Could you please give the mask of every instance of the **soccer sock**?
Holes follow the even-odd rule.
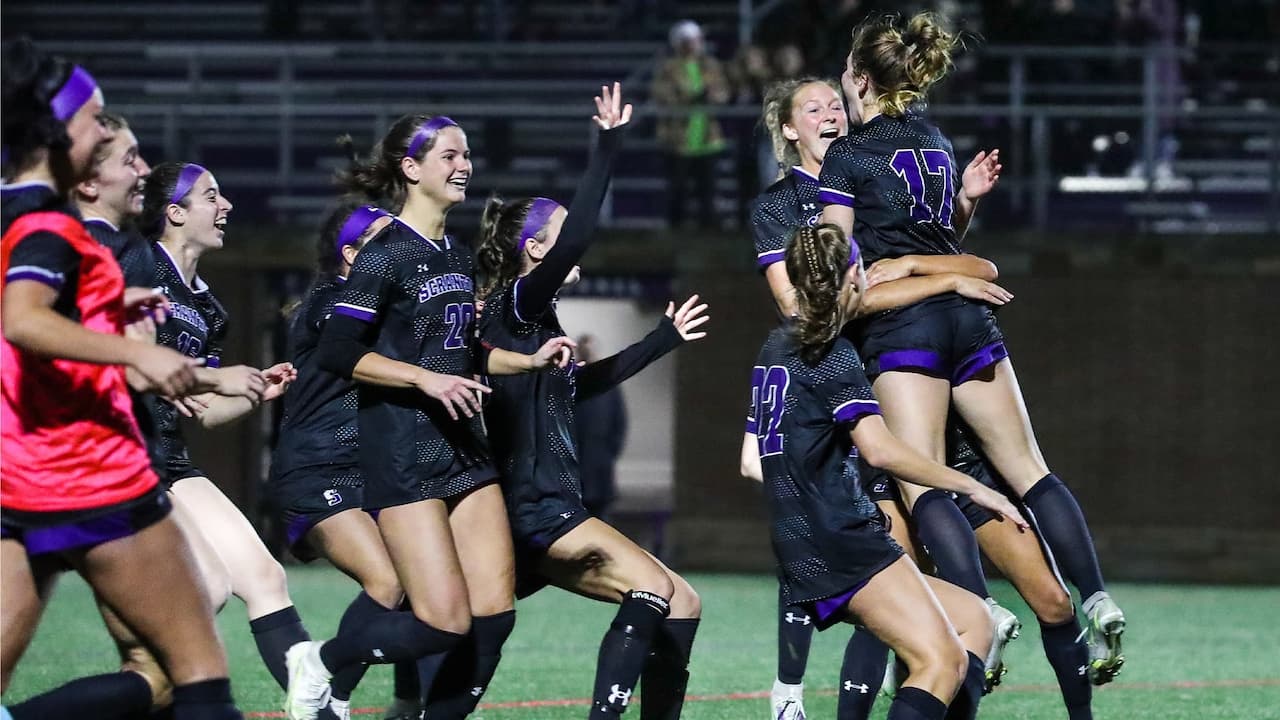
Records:
[[[295,644],[309,640],[309,636],[303,625],[295,607],[293,605],[250,621],[250,627],[260,655],[269,672],[282,689],[287,689],[288,681],[288,673],[285,657],[287,650]]]
[[[372,618],[391,610],[371,598],[366,592],[361,592],[351,602],[342,616],[338,629],[338,635],[353,631],[362,626]],[[352,692],[367,671],[368,666],[363,664],[355,664],[335,673],[331,681],[331,695],[339,700],[349,700]]]
[[[913,521],[920,538],[937,569],[940,577],[969,591],[984,599],[990,596],[982,566],[976,537],[966,518],[949,493],[937,489],[927,491],[918,498],[911,513]]]
[[[1082,511],[1072,493],[1052,472],[1040,480],[1025,493],[1022,499],[1032,514],[1031,520],[1036,526],[1058,565],[1066,577],[1078,590],[1082,598],[1088,598],[1105,589],[1093,542]]]
[[[645,663],[653,637],[669,612],[669,601],[650,592],[631,590],[624,595],[621,605],[601,643],[594,686],[592,707],[589,716],[590,720],[605,720],[621,714],[625,711]]]
[[[700,621],[696,618],[681,619],[667,619],[659,628],[651,644],[651,649],[641,676],[641,720],[678,720],[681,714],[689,677],[688,668],[693,643]]]
[[[320,650],[321,662],[330,673],[358,663],[383,664],[416,659],[435,653],[445,652],[461,641],[462,635],[437,629],[423,622],[410,611],[389,611],[372,618],[361,627],[342,634],[324,643]]]
[[[401,661],[394,664],[393,673],[393,694],[396,699],[412,700],[417,703],[421,698],[418,670],[418,662]]]
[[[977,715],[978,707],[984,692],[985,676],[985,664],[983,659],[970,652],[968,656],[968,664],[966,674],[962,684],[951,703],[945,716],[949,720],[973,720]]]
[[[221,678],[197,682],[175,687],[173,691],[174,720],[241,720],[242,716],[235,707],[232,697],[229,678]]]
[[[515,625],[515,610],[511,610],[494,615],[473,617],[470,633],[448,654],[430,690],[430,697],[426,705],[426,716],[434,720],[461,720],[473,712],[479,703],[500,662],[502,648]]]
[[[1092,688],[1085,671],[1088,661],[1088,649],[1080,638],[1081,628],[1077,617],[1073,615],[1071,619],[1064,623],[1053,625],[1040,624],[1043,647],[1047,659],[1056,674],[1070,720],[1092,720],[1091,704]]]
[[[123,671],[76,679],[42,694],[30,698],[9,708],[14,720],[75,720],[91,717],[107,720],[120,720],[144,715],[150,711],[152,702],[151,687],[143,676],[134,672]]]
[[[870,714],[887,667],[889,647],[868,630],[860,628],[853,633],[846,646],[841,672],[836,720],[865,720]]]
[[[947,711],[947,707],[945,703],[926,691],[915,687],[907,686],[898,689],[888,712],[887,720],[943,720]]]
[[[777,679],[784,684],[795,685],[802,682],[806,669],[814,628],[813,620],[804,609],[799,606],[787,604],[781,585],[779,591],[778,644]]]

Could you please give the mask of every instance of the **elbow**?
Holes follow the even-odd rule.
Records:
[[[999,276],[998,266],[993,262],[984,258],[978,258],[980,265],[980,273],[976,276],[989,282],[993,282],[997,280]]]
[[[895,464],[895,460],[894,455],[887,443],[879,442],[870,442],[858,447],[859,452],[864,461],[875,468],[888,471],[892,470],[891,466]]]

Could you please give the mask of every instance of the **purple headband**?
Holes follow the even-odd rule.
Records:
[[[447,116],[438,115],[423,123],[416,131],[406,151],[406,157],[414,158],[422,147],[441,129],[451,126],[458,127],[458,124]]]
[[[851,254],[849,261],[849,267],[851,267],[858,263],[860,256],[860,248],[856,240],[851,236],[849,237]]]
[[[185,163],[182,168],[172,194],[169,199],[169,204],[179,204],[191,191],[195,183],[201,175],[207,172],[206,168],[194,163]]]
[[[60,121],[65,123],[90,99],[99,87],[93,77],[80,66],[76,65],[60,90],[54,95],[49,104],[54,116]]]
[[[341,227],[336,240],[335,248],[340,260],[343,247],[353,245],[368,229],[378,218],[390,216],[385,210],[371,206],[362,206],[353,211]]]
[[[546,225],[550,217],[560,205],[556,201],[543,197],[534,198],[522,225],[518,242],[518,250],[523,251],[528,238],[532,237]]]

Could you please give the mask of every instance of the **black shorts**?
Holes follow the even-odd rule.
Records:
[[[172,504],[164,489],[158,485],[137,498],[90,510],[45,513],[0,509],[0,538],[18,540],[25,548],[28,556],[56,554],[74,550],[87,550],[95,546],[130,536],[164,519],[172,511]]]
[[[869,499],[874,503],[878,504],[882,502],[897,502],[900,498],[900,492],[894,479],[888,472],[872,466],[859,458],[859,476],[862,481],[864,489]]]
[[[307,534],[318,523],[343,511],[364,508],[363,479],[358,466],[343,465],[302,468],[272,476],[268,486],[269,501],[283,519],[288,545],[293,555],[306,563],[319,557],[304,539]]]
[[[968,475],[983,485],[1006,495],[1016,504],[1018,500],[985,461],[978,458],[961,463],[955,464],[953,468]],[[974,503],[968,495],[959,495],[956,499],[957,504],[964,514],[972,529],[976,530],[990,521],[997,519],[996,515],[989,510]]]
[[[954,387],[974,378],[975,374],[1009,356],[1002,335],[990,306],[957,296],[941,296],[930,300],[876,316],[861,327],[859,348],[868,378],[874,380],[879,374],[895,370],[909,370],[949,380]]]
[[[466,466],[455,460],[447,474],[439,477],[420,477],[412,473],[401,474],[381,472],[370,472],[367,465],[361,465],[364,478],[364,509],[377,510],[432,499],[447,499],[465,495],[479,488],[496,482],[498,478],[496,469],[490,464],[484,463]]]
[[[591,517],[580,499],[565,493],[554,498],[546,498],[538,504],[508,508],[515,550],[516,570],[516,594],[518,598],[528,597],[547,585],[547,581],[540,572],[539,565],[550,546]]]

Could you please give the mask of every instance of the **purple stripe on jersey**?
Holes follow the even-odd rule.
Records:
[[[820,624],[824,624],[836,617],[838,613],[842,614],[847,611],[848,604],[857,592],[867,585],[870,580],[859,583],[850,589],[836,596],[819,600],[813,603],[814,612]]]
[[[756,418],[748,417],[745,424],[745,433],[755,435],[758,431],[758,422]]]
[[[406,151],[406,157],[417,159],[416,156],[423,146],[429,142],[441,129],[451,126],[458,127],[457,123],[448,117],[441,115],[432,118],[423,123],[416,131]]]
[[[63,286],[65,281],[63,274],[54,272],[35,266],[20,266],[11,268],[5,276],[6,283],[21,280],[33,280],[46,285],[56,290],[60,290]]]
[[[98,88],[96,81],[87,71],[77,65],[73,69],[67,80],[50,101],[49,105],[55,117],[60,121],[66,123],[94,94]]]
[[[958,386],[970,380],[978,373],[1003,359],[1007,358],[1009,354],[1003,342],[995,342],[984,347],[966,357],[959,365],[952,377],[952,386]]]
[[[785,249],[783,250],[769,251],[757,254],[757,263],[760,268],[763,268],[785,259]]]
[[[948,370],[948,363],[937,353],[928,350],[909,349],[889,352],[880,355],[878,359],[880,373],[906,368],[922,369],[942,377],[946,377],[950,374]]]
[[[869,415],[880,415],[881,411],[877,400],[868,400],[856,399],[844,403],[835,409],[833,416],[837,422],[852,422]]]
[[[832,204],[853,207],[853,195],[829,188],[823,187],[819,189],[818,200],[824,204]]]
[[[187,163],[183,165],[172,193],[169,200],[169,204],[178,204],[189,194],[197,181],[207,170],[203,167],[194,163]]]
[[[372,310],[342,303],[339,303],[334,306],[333,313],[350,317],[365,322],[373,322],[376,318],[376,312]]]

